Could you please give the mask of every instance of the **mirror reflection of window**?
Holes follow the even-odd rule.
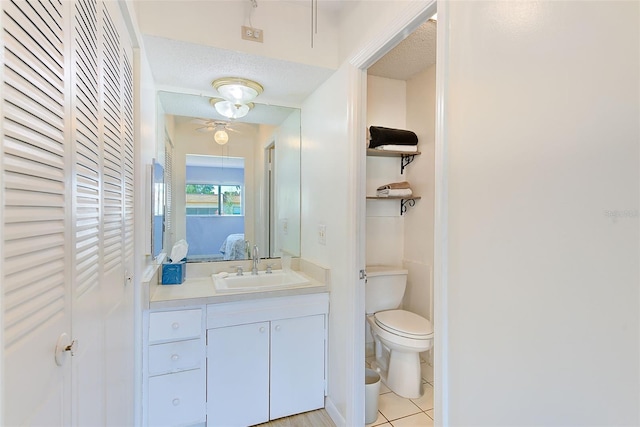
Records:
[[[152,166],[152,208],[151,247],[154,259],[162,252],[165,228],[165,196],[164,168],[159,162],[154,159]]]
[[[186,216],[195,215],[203,216],[218,215],[243,215],[243,206],[242,202],[243,192],[243,185],[221,185],[216,183],[208,184],[199,184],[187,183],[185,188],[186,200]]]
[[[188,260],[234,260],[247,258],[246,242],[244,236],[244,159],[219,156],[197,155],[187,155],[185,195],[186,232],[189,245]]]

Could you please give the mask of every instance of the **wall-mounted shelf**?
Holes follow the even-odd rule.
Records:
[[[412,207],[415,205],[415,201],[421,199],[421,196],[401,197],[395,196],[385,197],[371,196],[367,196],[366,199],[371,200],[400,200],[400,215],[403,215],[407,211],[408,207]]]
[[[416,155],[420,155],[422,153],[419,151],[409,153],[401,151],[379,150],[368,148],[367,151],[367,156],[380,157],[401,157],[401,174],[403,174],[405,167],[413,161]]]

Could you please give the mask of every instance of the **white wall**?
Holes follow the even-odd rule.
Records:
[[[436,81],[435,66],[431,67],[411,77],[407,82],[407,127],[418,135],[420,155],[415,157],[413,162],[405,169],[406,178],[410,183],[415,194],[422,198],[404,214],[404,265],[409,271],[407,287],[403,305],[405,309],[418,314],[433,321],[432,275],[434,250],[434,202],[435,138],[436,96],[435,85]]]
[[[343,66],[306,100],[302,107],[302,163],[301,256],[311,262],[331,268],[331,281],[328,354],[328,402],[330,412],[335,410],[346,424],[336,421],[340,425],[358,425],[353,419],[351,403],[353,368],[353,360],[348,359],[352,343],[349,334],[352,323],[351,308],[349,304],[355,283],[355,272],[351,269],[350,258],[354,252],[354,238],[349,229],[349,220],[353,207],[348,204],[351,189],[348,167],[349,162],[348,127],[348,70]],[[319,244],[317,231],[319,223],[326,225],[326,245]]]
[[[265,170],[265,149],[274,142],[276,159],[274,172],[276,183],[276,203],[277,211],[275,215],[276,232],[275,247],[271,250],[279,257],[283,250],[295,256],[300,256],[300,203],[301,151],[301,113],[299,109],[293,109],[290,114],[280,126],[259,125],[257,139],[259,143],[255,144],[254,156],[255,180],[255,233],[262,243],[260,250],[262,255],[268,256],[266,249],[268,241],[268,224],[269,214],[267,210],[267,196],[268,174]]]
[[[294,110],[278,129],[276,140],[275,153],[276,161],[275,165],[276,199],[276,252],[279,256],[283,251],[293,255],[300,255],[300,186],[301,166],[300,161],[301,157],[300,128],[301,115],[300,110]]]
[[[360,51],[370,43],[374,43],[378,38],[383,33],[417,4],[425,3],[425,0],[363,0],[361,1],[345,1],[340,15],[339,54],[340,61],[348,60],[353,55]]]
[[[439,9],[439,28],[449,28],[448,88],[445,135],[448,152],[448,272],[446,316],[449,350],[445,355],[449,380],[448,409],[443,415],[452,426],[593,425],[639,425],[639,208],[639,51],[639,2],[548,2],[459,1],[448,3],[449,20]]]
[[[314,46],[311,48],[311,2],[273,1],[259,1],[251,16],[251,24],[256,28],[263,29],[264,39],[263,44],[241,39],[241,25],[250,26],[249,18],[251,9],[249,1],[218,0],[212,1],[187,1],[143,0],[135,2],[142,33],[148,34],[278,59],[334,69],[339,66],[338,49],[338,19],[334,12],[320,7],[318,13],[317,32],[314,36]]]
[[[366,208],[366,265],[388,265],[401,266],[403,261],[404,231],[404,221],[400,213],[400,202],[396,200],[368,200]],[[403,129],[407,129],[406,114],[406,82],[404,81],[372,76],[367,77],[367,129],[371,126],[379,126]],[[368,157],[366,175],[366,195],[375,196],[377,187],[390,183],[406,180],[406,176],[400,174],[400,159],[396,157]]]

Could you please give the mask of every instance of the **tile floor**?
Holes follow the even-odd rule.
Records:
[[[378,417],[376,421],[366,426],[395,427],[430,427],[434,425],[433,416],[433,379],[430,373],[431,370],[427,369],[427,363],[421,363],[422,379],[424,386],[424,393],[422,397],[417,399],[407,399],[399,396],[392,392],[382,383],[380,389],[380,395],[378,403]],[[369,368],[371,362],[375,359],[371,357],[366,359],[366,367]]]

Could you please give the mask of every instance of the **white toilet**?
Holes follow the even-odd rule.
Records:
[[[433,344],[433,329],[431,323],[426,319],[414,313],[397,309],[401,304],[405,290],[408,271],[397,267],[383,266],[367,266],[367,280],[365,288],[365,307],[367,318],[374,340],[376,360],[373,364],[372,368],[379,372],[383,382],[395,393],[406,398],[419,398],[423,392],[421,376],[419,353],[429,350]]]

